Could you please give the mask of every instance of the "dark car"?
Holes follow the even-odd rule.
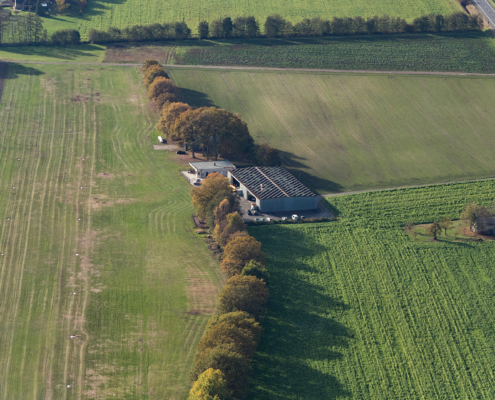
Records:
[[[252,211],[250,209],[249,211],[248,209],[247,214],[251,216],[252,215]]]
[[[188,154],[184,151],[179,150],[179,151],[176,152],[176,154],[183,155]]]

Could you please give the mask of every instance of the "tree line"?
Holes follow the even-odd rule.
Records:
[[[192,189],[192,202],[200,219],[206,220],[213,229],[213,236],[216,242],[223,250],[221,268],[229,278],[219,295],[217,313],[209,320],[204,334],[199,343],[191,373],[191,378],[194,383],[188,400],[241,400],[246,398],[251,370],[251,361],[261,338],[262,328],[258,321],[270,294],[268,288],[269,274],[264,265],[265,257],[261,249],[261,243],[249,235],[241,217],[237,196],[232,192],[229,180],[216,172],[208,175],[200,187]]]
[[[358,16],[354,17],[335,18],[328,20],[317,17],[310,19],[306,19],[294,24],[279,15],[268,16],[264,23],[264,30],[261,34],[260,25],[254,16],[218,19],[211,22],[201,21],[198,26],[198,38],[205,39],[275,37],[320,36],[362,34],[451,32],[478,31],[483,29],[483,20],[481,16],[470,15],[460,12],[449,15],[433,14],[419,17],[409,23],[403,18],[386,15],[363,18]],[[96,43],[131,41],[155,41],[171,39],[178,39],[182,40],[192,38],[191,30],[184,21],[164,24],[140,25],[122,29],[110,28],[106,31],[92,29],[89,34],[89,41]]]
[[[330,20],[318,18],[306,19],[294,24],[279,15],[268,16],[265,21],[262,35],[259,23],[254,16],[218,19],[211,22],[201,21],[198,26],[198,38],[203,39],[277,37],[318,36],[364,34],[413,33],[450,32],[479,31],[483,29],[483,18],[478,15],[470,15],[460,12],[449,15],[432,14],[414,19],[412,23],[407,23],[406,19],[385,15],[365,18],[359,17],[334,18]],[[41,20],[37,15],[13,15],[9,12],[0,11],[0,44],[49,44],[64,45],[81,43],[79,31],[75,30],[59,30],[48,37]],[[163,24],[137,25],[121,29],[113,27],[103,30],[92,29],[89,33],[89,42],[96,43],[183,40],[193,38],[192,31],[185,22],[173,22]],[[76,4],[83,8],[86,2],[82,0]],[[65,0],[56,0],[64,3],[62,7],[69,5]],[[38,0],[37,9],[42,13]]]
[[[163,67],[155,60],[146,60],[142,68],[144,83],[148,90],[148,98],[153,101],[160,113],[160,118],[156,128],[165,137],[190,148],[194,157],[196,151],[201,151],[208,161],[211,157],[216,160],[220,157],[225,158],[234,157],[238,159],[255,162],[259,165],[266,166],[280,165],[280,157],[278,151],[265,143],[257,145],[250,134],[246,123],[242,120],[240,115],[215,107],[205,107],[195,108],[179,100],[179,89],[172,83]]]

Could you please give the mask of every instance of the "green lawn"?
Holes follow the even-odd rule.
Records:
[[[261,322],[265,329],[254,363],[254,377],[249,398],[260,400],[277,399],[353,399],[366,400],[401,399],[406,400],[429,399],[493,399],[495,392],[495,334],[493,329],[495,300],[495,242],[456,243],[440,242],[413,242],[404,231],[404,224],[410,220],[416,223],[430,222],[447,213],[457,219],[463,206],[474,200],[488,205],[495,201],[495,181],[481,182],[350,195],[331,198],[331,205],[340,212],[340,221],[315,224],[266,226],[250,228],[250,233],[260,240],[267,255],[266,264],[271,276],[271,296],[266,314]]]
[[[186,399],[190,384],[187,376],[195,351],[195,347],[216,304],[216,297],[223,281],[216,261],[192,229],[189,184],[180,176],[176,154],[153,150],[151,144],[157,142],[153,127],[158,117],[149,106],[138,69],[121,67],[83,67],[59,65],[12,64],[8,72],[0,107],[0,266],[0,367],[0,398],[12,400],[41,399],[149,399],[153,398]]]
[[[421,15],[436,13],[448,14],[462,10],[457,0],[384,0],[380,2],[371,2],[367,0],[358,0],[348,1],[344,0],[318,1],[291,0],[287,1],[273,0],[269,2],[224,0],[197,1],[189,0],[184,1],[174,0],[169,1],[151,0],[144,3],[138,0],[115,1],[111,0],[95,0],[89,2],[82,16],[59,15],[45,19],[45,26],[49,32],[62,28],[79,29],[83,37],[87,36],[91,28],[100,29],[105,29],[111,26],[121,28],[138,24],[147,24],[168,22],[185,21],[195,33],[200,20],[210,21],[228,16],[234,17],[254,15],[259,21],[262,27],[268,15],[279,14],[293,22],[299,22],[302,18],[320,17],[330,19],[334,17],[354,16],[358,15],[364,17],[387,14],[394,16],[399,16],[410,20]]]
[[[495,118],[492,111],[495,107],[495,79],[477,77],[380,75],[368,74],[271,72],[185,69],[170,68],[172,79],[181,87],[185,101],[197,106],[212,104],[241,114],[257,142],[267,142],[281,151],[284,164],[310,187],[320,193],[441,182],[494,176]]]

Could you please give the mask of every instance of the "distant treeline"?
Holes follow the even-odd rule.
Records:
[[[254,16],[218,19],[211,22],[201,21],[198,26],[198,37],[202,39],[276,37],[368,34],[447,32],[478,31],[483,29],[483,20],[480,16],[470,15],[461,12],[445,16],[433,14],[416,18],[412,23],[407,23],[406,19],[385,15],[366,18],[359,17],[349,18],[336,18],[325,20],[318,17],[303,20],[294,24],[279,15],[268,16],[264,24],[264,33],[261,33],[259,23]],[[64,45],[81,43],[78,30],[60,30],[48,37],[40,17],[29,13],[24,15],[15,15],[0,10],[0,44],[51,44]],[[193,39],[191,30],[184,21],[160,24],[138,25],[122,29],[111,27],[105,31],[93,29],[89,32],[89,42],[98,43],[178,40]]]
[[[334,18],[330,21],[316,17],[312,19],[306,19],[294,24],[279,15],[268,16],[264,24],[264,34],[261,33],[259,23],[254,16],[218,19],[211,22],[201,21],[198,26],[198,37],[201,39],[275,37],[345,35],[356,34],[373,34],[431,32],[455,32],[483,30],[483,21],[480,16],[468,15],[461,12],[445,16],[433,14],[416,18],[412,23],[407,23],[406,19],[385,15],[366,18],[359,17],[349,18]],[[137,41],[155,41],[173,39],[185,39],[192,38],[191,30],[184,21],[175,23],[155,24],[145,26],[139,25],[123,29],[113,28],[103,31],[92,29],[89,34],[89,42],[98,43]]]

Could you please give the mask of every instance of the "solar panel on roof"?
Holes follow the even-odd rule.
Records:
[[[316,197],[316,195],[312,192],[284,168],[280,167],[251,167],[238,169],[231,171],[232,175],[241,182],[259,199],[271,199],[289,197]]]

